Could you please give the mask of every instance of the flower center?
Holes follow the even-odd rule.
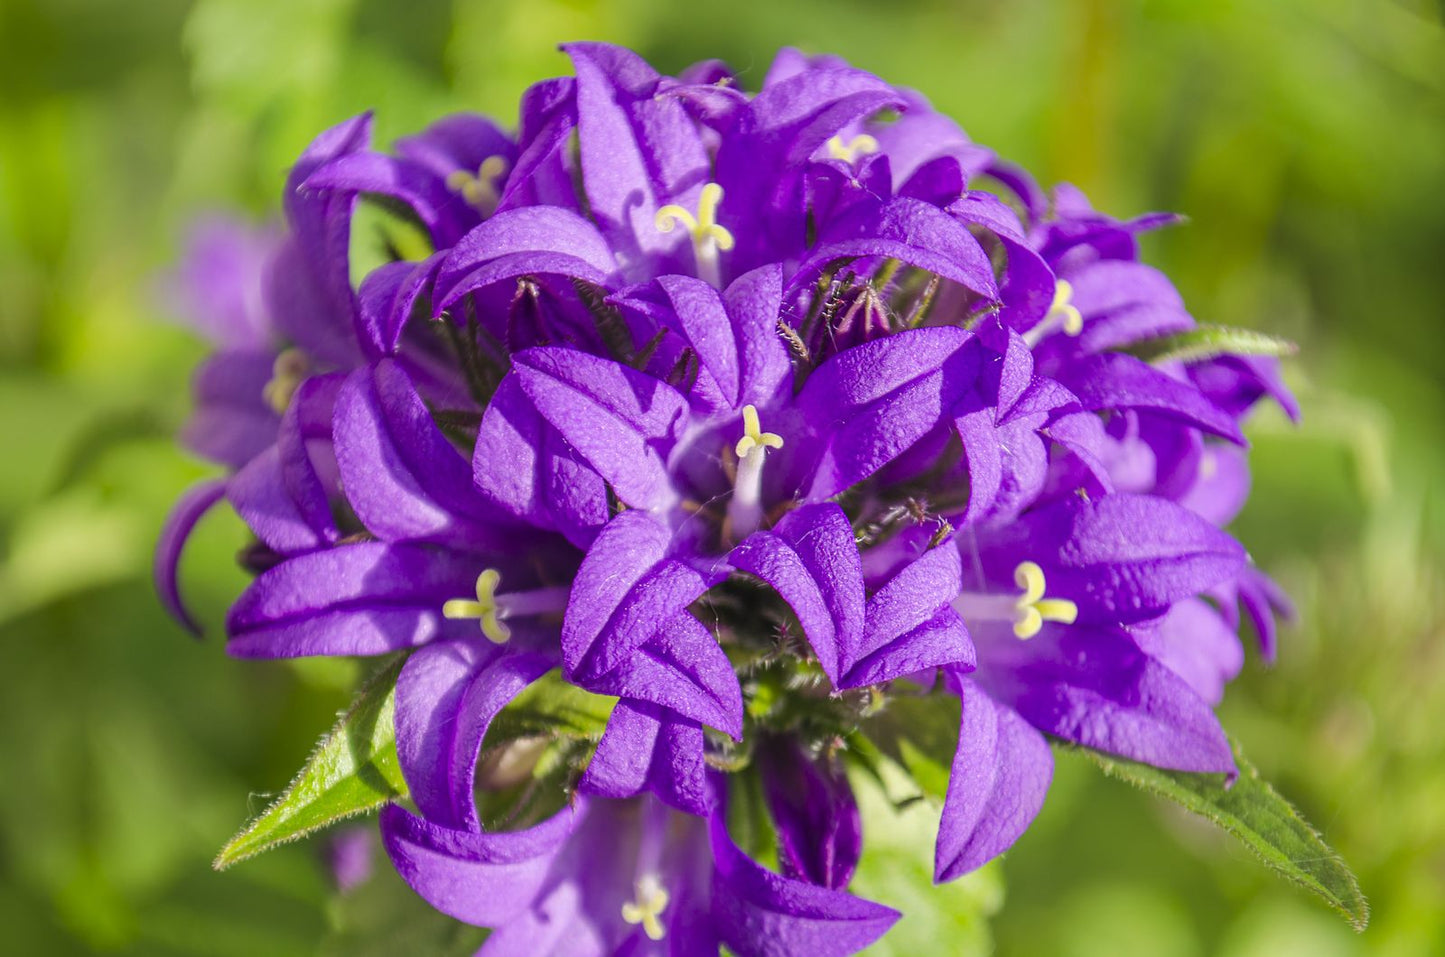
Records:
[[[284,414],[298,388],[310,373],[310,365],[304,353],[300,350],[293,347],[282,351],[274,361],[272,378],[263,386],[262,398],[271,409],[279,415]]]
[[[728,531],[733,540],[740,541],[756,530],[762,518],[761,487],[762,470],[768,449],[781,449],[785,441],[779,434],[762,431],[756,407],[750,404],[743,408],[744,436],[734,445],[738,461],[733,494],[727,509]]]
[[[495,209],[500,199],[499,183],[509,170],[509,163],[504,156],[492,155],[482,162],[475,174],[465,168],[452,171],[446,178],[446,185],[452,190],[461,194],[466,202],[485,216],[489,216]]]
[[[499,595],[496,591],[502,577],[496,569],[486,569],[478,575],[475,588],[476,599],[453,599],[444,603],[442,610],[443,616],[449,619],[478,619],[483,634],[493,643],[505,644],[511,636],[511,630],[505,623],[506,618],[565,612],[569,591],[566,587],[545,588]]]
[[[655,217],[656,228],[662,233],[670,233],[680,221],[687,229],[691,236],[698,277],[716,287],[721,287],[718,251],[730,251],[734,245],[734,238],[730,232],[716,222],[716,212],[723,196],[723,189],[717,183],[707,183],[701,190],[696,217],[692,212],[677,204],[668,204],[659,209]]]
[[[1014,580],[1021,592],[1017,596],[981,594],[965,592],[954,601],[953,606],[967,621],[1011,621],[1015,637],[1024,640],[1036,637],[1046,620],[1070,625],[1077,620],[1077,606],[1072,600],[1046,597],[1046,580],[1042,568],[1035,562],[1025,561],[1018,564],[1014,571]]]
[[[1083,330],[1083,319],[1079,310],[1071,304],[1073,289],[1068,281],[1060,279],[1056,281],[1055,295],[1049,310],[1043,319],[1035,326],[1022,335],[1029,348],[1034,347],[1043,337],[1061,327],[1066,335],[1076,338]]]
[[[670,896],[660,883],[655,875],[648,874],[643,876],[635,885],[636,896],[634,900],[623,904],[621,913],[624,921],[631,925],[641,925],[648,938],[654,941],[661,941],[665,935],[665,930],[659,918],[668,904]]]
[[[852,164],[858,156],[876,153],[879,149],[879,143],[873,136],[866,134],[861,134],[853,137],[845,143],[840,135],[835,135],[827,141],[826,146],[831,158]]]

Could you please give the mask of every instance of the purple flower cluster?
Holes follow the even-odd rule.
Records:
[[[284,230],[265,236],[210,227],[178,278],[221,346],[200,372],[189,446],[230,470],[179,503],[156,557],[161,594],[184,621],[175,572],[180,547],[200,514],[224,497],[256,535],[242,559],[257,577],[228,613],[229,652],[258,658],[410,652],[396,686],[395,736],[411,802],[382,813],[383,844],[402,876],[440,911],[493,929],[482,954],[847,954],[879,938],[899,915],[845,891],[863,850],[863,829],[846,770],[856,736],[899,695],[961,703],[958,743],[936,845],[936,879],[956,879],[1008,849],[1037,815],[1052,777],[1051,736],[1171,770],[1234,772],[1230,747],[1211,709],[1242,664],[1241,606],[1272,652],[1273,619],[1284,599],[1225,531],[1249,491],[1240,418],[1265,394],[1293,409],[1270,360],[1232,356],[1146,362],[1148,344],[1196,327],[1169,280],[1138,260],[1136,235],[1173,219],[1111,220],[1068,186],[1046,194],[913,94],[835,59],[782,52],[753,96],[712,61],[667,78],[624,48],[569,44],[576,76],[540,82],[524,94],[515,138],[479,116],[450,116],[384,153],[371,148],[366,115],[325,132],[303,154],[286,185]],[[600,741],[543,769],[535,737],[479,757],[487,731],[518,695],[544,679],[569,693],[616,699]],[[419,262],[398,257],[351,284],[351,221],[360,201],[379,203],[424,227],[433,251]],[[727,809],[745,780],[761,795],[776,837],[778,873],[757,864],[729,836]],[[490,827],[477,797],[526,781],[556,791],[555,813],[516,830]]]

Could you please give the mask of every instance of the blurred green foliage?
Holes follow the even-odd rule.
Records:
[[[203,209],[273,210],[287,164],[320,127],[372,107],[384,141],[457,107],[510,116],[526,83],[567,70],[555,43],[582,36],[630,43],[665,70],[721,55],[755,83],[780,44],[833,53],[928,94],[979,139],[1049,180],[1070,179],[1121,216],[1159,207],[1185,212],[1192,222],[1147,241],[1200,319],[1269,329],[1303,344],[1289,369],[1307,416],[1298,430],[1270,410],[1253,422],[1257,487],[1238,529],[1260,563],[1291,588],[1303,611],[1272,670],[1254,661],[1224,703],[1225,720],[1267,775],[1309,815],[1356,868],[1376,915],[1364,936],[1266,873],[1230,842],[1067,757],[1043,817],[1004,862],[959,892],[917,892],[931,849],[901,844],[912,823],[882,829],[868,889],[920,914],[909,931],[939,948],[985,946],[989,933],[970,919],[921,909],[965,897],[993,916],[991,936],[1005,955],[1413,955],[1445,952],[1445,548],[1439,478],[1445,463],[1445,268],[1445,38],[1441,4],[1415,0],[972,0],[669,3],[664,0],[531,0],[520,3],[347,0],[0,0],[0,650],[0,917],[7,953],[280,954],[399,952],[394,928],[426,922],[426,911],[387,875],[342,898],[331,889],[314,840],[213,875],[208,864],[223,841],[289,779],[358,676],[349,664],[266,665],[226,660],[216,639],[194,644],[161,614],[148,585],[149,548],[170,501],[205,472],[168,438],[188,407],[187,376],[205,347],[164,315],[155,277],[175,256],[188,219]],[[244,578],[231,561],[241,530],[220,514],[204,523],[185,564],[185,583],[213,629]],[[466,953],[476,937],[442,924],[425,931],[439,951]]]

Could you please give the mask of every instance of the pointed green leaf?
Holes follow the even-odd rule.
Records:
[[[1297,353],[1297,346],[1292,342],[1250,329],[1203,324],[1184,332],[1143,342],[1130,347],[1127,351],[1149,362],[1180,361],[1187,363],[1199,362],[1227,354],[1262,356],[1285,356]]]
[[[1192,812],[1206,818],[1243,842],[1262,862],[1286,878],[1316,893],[1344,915],[1357,930],[1363,930],[1369,919],[1368,905],[1353,874],[1340,857],[1302,816],[1264,780],[1234,744],[1234,754],[1240,773],[1235,783],[1227,788],[1225,775],[1169,771],[1061,743],[1059,748],[1082,751],[1103,769],[1106,774],[1173,801]]]
[[[213,865],[220,870],[286,842],[295,840],[342,819],[365,813],[407,793],[396,751],[393,722],[395,686],[404,658],[379,671],[362,689],[334,729],[324,737],[294,781],[276,802],[254,819],[222,849]]]

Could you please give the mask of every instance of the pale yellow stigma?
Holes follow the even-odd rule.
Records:
[[[735,243],[731,233],[716,221],[717,210],[723,195],[723,189],[716,183],[708,183],[701,189],[696,217],[692,212],[677,204],[669,204],[660,208],[655,215],[655,226],[661,233],[670,233],[680,221],[690,233],[698,277],[716,288],[721,288],[721,272],[717,252],[731,250]]]
[[[701,190],[696,217],[692,212],[677,204],[669,204],[660,208],[655,217],[655,223],[658,230],[664,233],[670,233],[679,221],[689,230],[695,245],[710,241],[723,251],[733,249],[734,241],[731,233],[716,222],[716,213],[723,196],[723,188],[715,183],[707,183]]]
[[[1039,565],[1031,561],[1024,561],[1017,566],[1014,573],[1015,583],[1024,591],[1015,604],[1016,613],[1013,628],[1014,634],[1020,639],[1030,639],[1037,635],[1046,620],[1069,625],[1077,619],[1077,606],[1073,601],[1065,599],[1045,599],[1046,583],[1044,573]]]
[[[461,194],[468,205],[489,216],[500,200],[499,182],[509,170],[509,161],[499,155],[493,155],[484,160],[474,175],[470,170],[458,169],[449,174],[446,179],[446,185],[452,190]]]
[[[744,436],[740,438],[735,447],[735,453],[740,460],[745,458],[757,448],[779,449],[783,447],[784,441],[782,437],[775,433],[761,431],[759,415],[754,405],[749,404],[743,408]]]
[[[310,368],[306,356],[297,348],[289,348],[282,351],[274,361],[272,378],[263,386],[262,397],[268,406],[279,415],[283,415],[288,407],[296,391],[309,374]]]
[[[660,920],[660,916],[669,903],[670,896],[654,876],[647,875],[636,883],[636,900],[622,904],[622,916],[625,922],[631,925],[641,925],[648,938],[654,941],[661,941],[665,935],[665,929]]]
[[[484,635],[493,643],[504,644],[510,639],[511,631],[501,619],[495,591],[500,583],[500,573],[494,569],[486,569],[476,579],[476,600],[466,599],[455,599],[445,602],[442,611],[444,617],[451,619],[478,619]]]
[[[1071,304],[1073,289],[1068,281],[1060,279],[1056,281],[1055,295],[1045,320],[1046,323],[1059,323],[1066,334],[1070,336],[1078,336],[1083,330],[1083,319],[1079,310]]]
[[[860,134],[845,143],[840,135],[835,135],[828,140],[826,145],[831,158],[851,164],[858,156],[876,153],[879,149],[879,143],[873,136],[866,134]]]

